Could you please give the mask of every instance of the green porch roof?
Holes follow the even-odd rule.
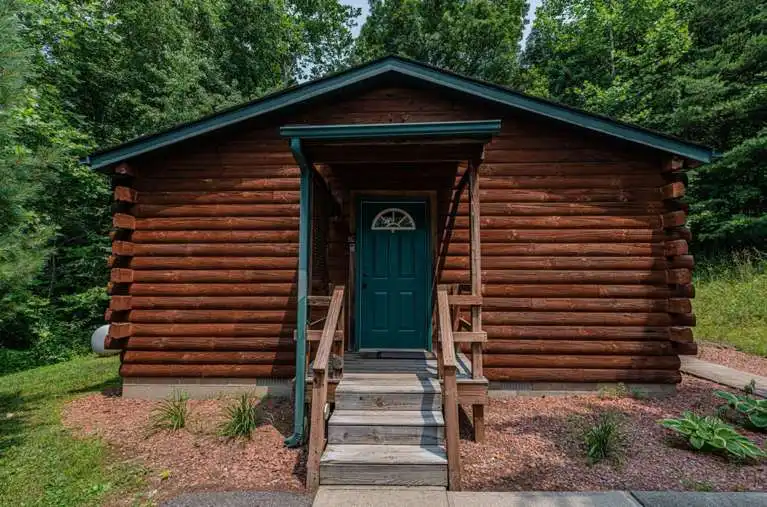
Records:
[[[101,169],[125,160],[245,121],[295,106],[331,94],[372,86],[384,79],[395,77],[412,82],[424,83],[510,108],[524,111],[701,162],[710,162],[716,155],[710,148],[677,138],[511,90],[507,88],[399,57],[390,56],[378,60],[268,95],[254,101],[151,135],[138,138],[118,146],[94,153],[84,160],[95,169]]]

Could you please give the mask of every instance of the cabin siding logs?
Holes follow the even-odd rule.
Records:
[[[688,250],[681,162],[645,148],[634,147],[582,130],[511,112],[502,118],[503,132],[486,146],[480,176],[483,307],[483,330],[488,333],[483,371],[490,380],[673,383],[680,381],[678,354],[692,351],[691,272],[693,260]],[[494,119],[502,112],[421,89],[383,88],[325,106],[307,108],[267,126],[251,127],[161,158],[135,162],[133,179],[120,194],[127,204],[115,215],[111,317],[115,342],[123,348],[123,376],[292,376],[298,229],[299,172],[285,141],[277,137],[278,126],[288,123],[368,123]],[[431,191],[437,196],[437,240],[434,250],[446,254],[435,259],[438,284],[469,283],[469,241],[468,192],[461,197],[453,230],[445,235],[453,192],[466,166],[453,162],[377,165],[375,152],[368,164],[356,150],[354,163],[338,163],[343,150],[334,152],[335,163],[317,167],[341,212],[327,224],[327,262],[314,294],[325,293],[327,282],[352,286],[348,242],[354,231],[352,224],[353,194],[366,190]],[[422,156],[440,152],[438,146],[420,150]]]

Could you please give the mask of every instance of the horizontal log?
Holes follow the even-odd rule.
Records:
[[[140,270],[165,270],[169,269],[190,270],[217,270],[240,269],[265,270],[297,270],[297,259],[293,257],[266,257],[262,256],[246,257],[194,257],[134,257],[127,260],[125,267]]]
[[[272,203],[270,204],[210,204],[158,205],[140,204],[133,207],[133,212],[136,217],[145,218],[188,217],[284,217],[299,216],[299,204],[286,204]]]
[[[483,321],[488,325],[541,325],[564,326],[570,325],[593,326],[663,326],[684,325],[688,318],[684,315],[670,315],[666,313],[597,312],[574,312],[508,311],[502,312],[483,312]]]
[[[296,277],[296,272],[292,270],[134,270],[117,268],[112,270],[112,282],[119,283],[144,282],[185,283],[258,283],[293,282]]]
[[[491,340],[484,347],[485,354],[578,354],[601,355],[629,355],[646,356],[657,355],[661,356],[674,354],[670,341],[606,341],[564,340],[536,340]]]
[[[617,175],[637,175],[641,173],[648,175],[654,175],[657,170],[628,161],[624,163],[596,162],[581,161],[579,162],[539,163],[531,162],[509,162],[483,163],[480,167],[480,176],[559,176],[606,175],[610,176]]]
[[[628,158],[626,154],[599,149],[587,148],[577,149],[573,148],[559,149],[556,147],[549,147],[548,149],[532,150],[520,145],[517,149],[511,150],[500,150],[488,149],[486,155],[486,161],[490,163],[510,161],[521,162],[547,162],[588,161],[621,162]]]
[[[116,186],[113,193],[113,197],[115,201],[120,202],[124,202],[133,203],[137,202],[138,198],[138,192],[131,188],[123,186]]]
[[[135,230],[137,224],[136,220],[133,216],[121,213],[115,213],[113,217],[113,227],[120,229]]]
[[[112,245],[112,253],[121,256],[142,256],[149,257],[153,256],[204,257],[226,257],[230,256],[247,257],[263,256],[268,257],[298,257],[298,245],[294,243],[252,244],[235,243],[231,244],[211,243],[185,243],[181,244],[173,243],[166,244],[162,243],[151,244],[116,241]]]
[[[686,222],[686,213],[683,211],[674,211],[662,215],[662,227],[667,228],[684,226]]]
[[[552,340],[596,340],[635,341],[639,340],[658,341],[669,340],[669,327],[631,326],[620,326],[612,323],[607,326],[553,326],[545,325],[497,326],[487,325],[482,327],[488,334],[491,343],[495,340],[515,340],[519,339]]]
[[[637,203],[528,203],[506,202],[481,202],[480,209],[482,217],[521,216],[644,216],[662,213],[664,206],[659,200]],[[462,202],[458,208],[458,216],[466,216],[470,213],[468,202]]]
[[[660,230],[646,229],[579,229],[575,230],[565,229],[503,229],[497,230],[481,229],[481,243],[510,242],[576,243],[581,242],[585,243],[622,242],[632,243],[639,242],[658,242],[666,239],[666,235]],[[459,229],[452,232],[452,241],[469,242],[469,229]]]
[[[691,328],[687,327],[671,327],[669,330],[669,339],[674,342],[680,342],[680,343],[693,341],[693,333]]]
[[[135,173],[132,167],[126,162],[122,162],[114,167],[113,172],[114,174],[124,176],[135,176]]]
[[[668,309],[669,313],[680,314],[688,314],[692,313],[692,305],[690,299],[674,298],[668,300]]]
[[[676,227],[674,228],[666,229],[666,241],[683,240],[690,242],[692,238],[692,235],[690,229],[685,227]]]
[[[558,229],[587,228],[596,229],[619,229],[623,228],[642,229],[657,229],[662,228],[662,222],[659,216],[603,216],[520,216],[490,217],[482,216],[480,220],[482,230],[499,229],[523,229],[527,228]],[[455,224],[455,229],[469,229],[469,218],[465,216],[456,217]]]
[[[684,182],[678,181],[662,186],[660,190],[662,198],[667,200],[670,199],[675,199],[679,198],[684,197],[685,193],[685,187]]]
[[[167,218],[143,218],[135,219],[134,229],[150,231],[188,231],[211,230],[257,230],[261,231],[278,230],[297,230],[299,219],[295,217],[220,217]],[[131,228],[117,225],[117,216],[115,216],[115,227]]]
[[[681,256],[669,257],[669,265],[674,268],[681,269],[685,269],[690,270],[694,268],[694,257],[691,255],[679,255]]]
[[[136,186],[139,191],[157,192],[164,191],[220,191],[239,190],[243,191],[252,190],[298,190],[300,182],[299,178],[215,178],[193,179],[180,178],[172,180],[148,179],[140,179],[136,181]]]
[[[688,254],[688,244],[686,240],[680,239],[667,241],[666,240],[664,249],[666,256],[679,256]]]
[[[664,243],[494,243],[482,242],[482,249],[483,260],[495,256],[619,256],[658,257],[665,256],[664,249]],[[469,256],[469,243],[458,243],[453,238],[448,247],[448,256]]]
[[[295,307],[296,303],[295,298],[274,296],[250,297],[244,297],[232,296],[228,297],[216,296],[194,297],[164,297],[130,296],[112,296],[110,307],[114,310],[147,309],[227,309],[231,310],[244,309],[254,310],[275,309],[286,309]]]
[[[663,162],[661,170],[664,173],[677,172],[682,170],[684,166],[684,161],[682,158],[674,156],[675,157],[669,157]]]
[[[263,364],[267,365],[276,364],[292,364],[295,359],[295,352],[290,350],[278,351],[257,352],[251,351],[211,351],[145,351],[127,350],[122,357],[122,364]]]
[[[170,165],[158,168],[151,174],[151,179],[175,179],[236,178],[300,178],[300,169],[295,162],[291,164],[260,164],[248,163],[242,164],[220,165],[215,162],[208,166],[188,166]],[[173,164],[174,160],[168,163]],[[258,154],[254,154],[255,159]]]
[[[680,355],[690,355],[694,356],[698,354],[698,347],[697,343],[691,342],[685,343],[673,343],[674,348],[676,353]]]
[[[256,323],[282,323],[295,327],[296,310],[266,310],[258,311],[236,310],[154,310],[131,310],[128,315],[128,320],[133,323]]]
[[[692,279],[691,271],[688,269],[672,269],[666,271],[666,283],[671,284],[687,284],[691,283]]]
[[[183,284],[169,283],[154,284],[150,283],[133,283],[129,288],[129,294],[136,296],[169,296],[173,297],[190,296],[203,296],[207,297],[222,296],[230,297],[237,296],[280,296],[295,295],[297,286],[293,283],[235,283],[187,283]]]
[[[480,202],[500,203],[517,202],[521,203],[538,202],[551,202],[570,203],[584,202],[607,203],[640,202],[655,201],[661,199],[661,194],[658,188],[638,188],[630,190],[620,189],[598,189],[585,188],[581,189],[550,189],[546,190],[520,189],[480,189]]]
[[[548,284],[596,283],[615,284],[652,284],[667,283],[666,271],[586,271],[564,270],[483,270],[482,279],[486,284],[501,283],[531,283]],[[467,283],[468,273],[464,271],[444,270],[441,275],[440,283]]]
[[[140,230],[134,231],[131,237],[134,243],[298,243],[298,230],[291,231],[283,230],[210,230],[206,231],[198,230],[156,231]]]
[[[523,354],[485,354],[483,359],[486,368],[585,368],[608,369],[634,369],[677,370],[681,364],[677,355],[657,356],[596,355],[563,355],[547,354],[543,355]]]
[[[165,364],[122,364],[119,373],[123,378],[136,377],[209,377],[232,378],[263,378],[267,377],[286,378],[294,377],[295,372],[294,365],[245,365],[223,364],[175,364],[171,365]]]
[[[506,269],[577,270],[583,269],[590,270],[665,270],[671,266],[665,257],[571,257],[549,257],[527,256],[502,257],[494,256],[482,258],[482,267],[489,270]],[[466,256],[460,257],[447,257],[443,269],[469,269],[469,260]]]
[[[125,350],[164,350],[193,351],[198,350],[221,351],[233,350],[238,351],[272,351],[281,350],[290,351],[295,349],[295,343],[291,338],[285,337],[237,336],[215,336],[211,337],[201,336],[134,336],[126,341]]]
[[[487,378],[492,381],[527,382],[618,382],[674,384],[681,382],[681,374],[676,370],[618,369],[592,369],[570,368],[490,368],[486,367],[483,372]]]
[[[515,284],[511,285],[499,284],[487,284],[484,288],[484,297],[562,297],[585,298],[642,298],[663,299],[671,297],[692,297],[688,291],[692,286],[677,286],[673,287],[646,285],[606,285],[584,284]]]
[[[582,298],[490,298],[486,297],[484,301],[483,310],[492,311],[512,310],[555,311],[627,312],[669,312],[671,308],[670,301],[685,301],[689,303],[689,300],[645,299]],[[688,312],[672,312],[676,313],[690,313]]]
[[[300,195],[298,191],[265,191],[227,191],[205,192],[184,192],[178,191],[156,192],[141,192],[141,204],[179,204],[183,205],[192,204],[293,204],[299,203]]]
[[[661,186],[664,180],[659,173],[654,174],[630,175],[602,175],[530,176],[507,176],[503,177],[487,176],[482,178],[481,187],[487,189],[582,189],[586,188],[593,189],[627,189],[651,186]]]
[[[173,336],[192,337],[233,337],[237,336],[276,337],[287,337],[291,339],[295,324],[270,323],[185,323],[181,324],[155,323],[131,323],[130,334],[126,336],[137,337],[142,336],[165,337]]]

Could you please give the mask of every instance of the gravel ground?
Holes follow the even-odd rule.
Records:
[[[232,401],[218,400],[189,400],[190,417],[185,429],[175,432],[151,432],[151,410],[158,405],[156,401],[129,399],[94,394],[75,400],[66,406],[62,414],[63,423],[78,434],[99,436],[114,448],[119,458],[126,461],[139,460],[148,470],[148,491],[142,493],[142,497],[156,502],[175,497],[183,493],[202,491],[255,490],[304,491],[305,461],[302,450],[286,449],[282,441],[292,430],[292,407],[288,401],[267,399],[262,403],[266,422],[256,429],[250,440],[226,440],[216,435],[225,407]],[[114,498],[109,505],[133,505],[133,498]]]
[[[699,345],[698,358],[707,361],[730,367],[736,369],[753,374],[767,377],[767,358],[753,355],[741,352],[729,347],[710,344]]]
[[[598,490],[676,490],[767,491],[767,462],[747,465],[733,463],[722,457],[690,451],[657,424],[656,420],[677,415],[687,409],[700,413],[714,413],[718,404],[711,391],[722,387],[709,382],[685,376],[677,395],[663,400],[637,400],[629,397],[617,398],[603,398],[597,395],[564,397],[527,397],[504,400],[492,399],[486,413],[486,441],[482,445],[465,439],[461,441],[464,489],[492,491],[517,490],[579,491]],[[620,459],[611,463],[588,464],[582,444],[583,431],[600,412],[613,411],[622,414],[627,435],[625,451]],[[764,447],[767,436],[740,430]]]

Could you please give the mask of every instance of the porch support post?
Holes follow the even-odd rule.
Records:
[[[304,423],[305,397],[307,325],[308,307],[309,259],[311,239],[311,201],[312,167],[302,150],[301,138],[293,137],[290,141],[290,148],[300,168],[300,202],[299,247],[297,297],[296,350],[295,361],[294,425],[293,434],[285,439],[285,445],[289,447],[296,447],[302,445],[304,438]]]
[[[479,161],[471,160],[467,168],[469,172],[470,230],[470,278],[473,297],[482,297],[481,248],[480,231],[480,223],[481,219],[480,210],[479,177]],[[484,377],[483,368],[482,343],[474,341],[471,345],[472,369],[472,375],[475,380]],[[483,442],[485,433],[484,422],[484,405],[478,404],[472,406],[474,433],[474,441]],[[471,316],[472,332],[482,332],[482,305],[473,304],[471,308]]]

